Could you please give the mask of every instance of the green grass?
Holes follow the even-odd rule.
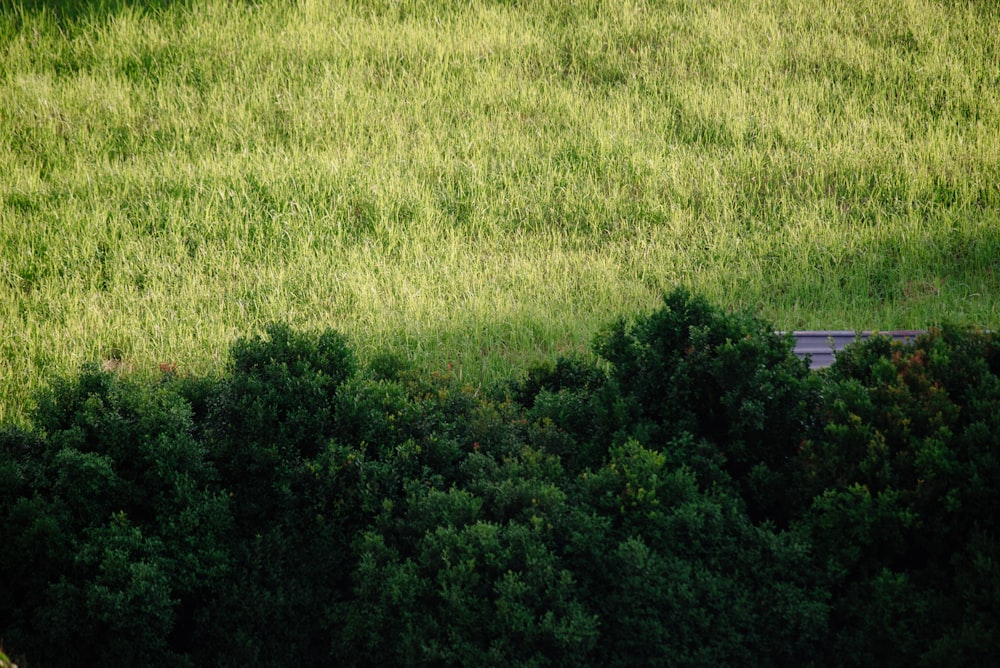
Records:
[[[995,3],[919,0],[807,0],[538,2],[161,2],[154,10],[139,2],[15,2],[0,11],[0,387],[0,421],[19,420],[33,390],[86,361],[118,358],[141,374],[166,361],[198,374],[218,370],[233,339],[279,319],[299,328],[335,327],[347,335],[362,358],[390,348],[431,369],[451,365],[471,383],[489,383],[541,356],[586,347],[597,329],[612,318],[651,309],[665,289],[681,283],[725,306],[752,308],[780,328],[920,328],[945,320],[1000,328],[1000,14]]]

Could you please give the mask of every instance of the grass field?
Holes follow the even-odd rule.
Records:
[[[232,341],[277,319],[303,329],[335,327],[347,335],[362,358],[390,349],[430,369],[448,366],[473,384],[493,382],[538,357],[586,347],[597,329],[615,317],[646,311],[673,285],[682,284],[726,307],[751,308],[781,328],[922,328],[945,320],[1000,329],[1000,10],[992,0],[739,0],[435,2],[159,2],[3,2],[0,25],[0,421],[19,421],[34,389],[87,361],[120,360],[122,368],[151,374],[162,361],[199,374],[218,370]]]

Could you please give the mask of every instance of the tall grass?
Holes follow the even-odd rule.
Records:
[[[88,360],[106,360],[146,373],[165,360],[202,374],[217,368],[233,338],[279,319],[301,328],[336,327],[348,335],[363,358],[388,347],[427,367],[451,366],[471,382],[491,382],[533,357],[586,346],[596,328],[614,317],[649,309],[665,288],[680,282],[728,307],[753,308],[781,328],[919,328],[945,320],[1000,327],[1000,195],[1000,13],[994,3],[921,0],[815,0],[516,2],[159,2],[13,2],[0,12],[0,421],[20,418],[34,388]]]

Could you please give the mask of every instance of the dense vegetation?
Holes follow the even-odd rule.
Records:
[[[186,665],[848,666],[987,665],[1000,653],[1000,493],[1000,352],[995,334],[949,328],[932,331],[907,347],[878,337],[849,349],[827,370],[812,373],[768,323],[744,313],[727,313],[683,291],[673,291],[655,312],[605,328],[590,356],[572,355],[535,367],[501,394],[488,396],[449,377],[415,371],[389,355],[362,366],[337,332],[308,333],[277,325],[235,343],[224,376],[204,379],[169,370],[153,382],[91,366],[44,391],[28,425],[0,430],[0,626],[7,653],[25,666]]]
[[[585,349],[602,323],[654,307],[664,286],[686,285],[727,308],[751,308],[781,329],[923,329],[947,319],[1000,330],[1000,3],[987,0],[5,0],[0,3],[0,358],[0,420],[23,418],[34,389],[97,358],[147,372],[172,361],[201,374],[221,372],[230,342],[278,320],[301,330],[338,329],[365,364],[387,347],[427,370],[453,366],[463,379],[486,386],[531,362]]]

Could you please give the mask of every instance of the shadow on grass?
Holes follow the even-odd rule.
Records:
[[[24,18],[44,14],[51,18],[61,30],[81,22],[101,22],[128,9],[150,13],[156,12],[177,5],[191,5],[190,0],[15,0],[0,2],[0,15],[12,22],[15,29],[19,29]]]
[[[883,307],[890,311],[902,309],[915,315],[922,313],[940,313],[940,308],[934,304],[946,299],[952,306],[943,319],[984,327],[996,328],[997,296],[1000,289],[1000,272],[995,259],[1000,256],[1000,230],[992,229],[992,220],[984,219],[981,223],[940,230],[915,239],[894,235],[857,253],[845,255],[841,266],[829,276],[847,293],[867,296],[875,308]],[[940,322],[889,322],[894,327],[921,329]],[[824,283],[828,288],[831,282],[825,279]]]

